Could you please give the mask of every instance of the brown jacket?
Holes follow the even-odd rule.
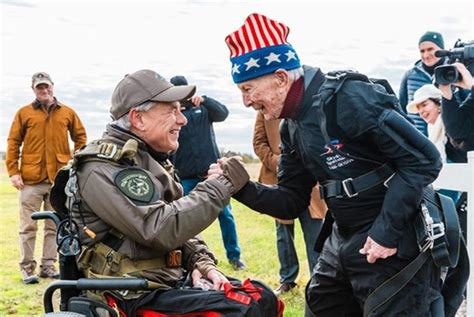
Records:
[[[257,113],[256,122],[255,122],[253,142],[254,151],[261,161],[261,167],[258,180],[260,183],[272,185],[277,183],[277,172],[278,160],[281,153],[279,146],[281,142],[279,130],[280,120],[265,120],[261,113]],[[312,217],[316,219],[323,219],[326,213],[327,209],[325,202],[320,198],[318,186],[315,186],[312,191],[310,207],[308,207]],[[277,219],[280,223],[288,224],[294,222],[291,220],[285,220]]]
[[[83,124],[75,112],[69,107],[63,104],[57,103],[49,114],[39,103],[35,102],[19,109],[12,123],[7,141],[8,145],[6,160],[7,170],[10,177],[14,175],[21,175],[22,179],[25,184],[35,184],[48,179],[52,183],[58,170],[66,164],[71,158],[71,151],[69,145],[68,132],[74,143],[74,150],[78,150],[81,147],[86,144],[86,133]]]
[[[183,251],[183,267],[170,268],[166,267],[155,268],[142,272],[145,277],[152,281],[172,286],[174,282],[183,277],[183,268],[191,271],[196,267],[205,277],[209,270],[215,267],[214,257],[205,244],[197,235],[210,225],[218,216],[221,210],[227,205],[234,190],[232,183],[224,176],[206,180],[198,184],[189,195],[183,196],[182,186],[173,177],[155,158],[150,155],[145,144],[131,135],[109,126],[104,140],[122,146],[130,138],[136,139],[139,144],[138,151],[134,158],[135,166],[122,165],[99,161],[85,162],[77,171],[83,214],[87,227],[97,235],[95,241],[81,233],[81,243],[89,246],[102,239],[112,228],[124,235],[124,241],[118,251],[132,260],[146,260],[164,256],[168,251],[179,248]],[[153,193],[149,201],[137,201],[130,198],[120,185],[132,180],[137,172],[148,175],[147,187]],[[74,210],[73,216],[77,223],[83,226],[80,214]],[[124,173],[129,175],[125,178],[119,178]],[[129,183],[127,188],[133,184]]]

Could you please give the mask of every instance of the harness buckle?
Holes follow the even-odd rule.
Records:
[[[440,222],[435,224],[433,219],[430,215],[428,209],[424,203],[421,204],[421,209],[423,217],[423,221],[425,226],[427,236],[424,242],[420,247],[420,252],[424,252],[430,249],[433,249],[435,240],[445,236],[445,228],[444,223]]]
[[[395,173],[391,174],[383,183],[383,185],[387,188],[389,188],[389,183],[395,175]]]
[[[350,198],[357,196],[359,194],[358,192],[354,192],[353,183],[352,185],[353,178],[348,178],[342,181],[342,187],[345,194]]]

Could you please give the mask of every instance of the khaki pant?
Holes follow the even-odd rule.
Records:
[[[21,259],[19,264],[21,269],[29,268],[34,270],[36,266],[36,262],[34,258],[34,253],[37,229],[38,231],[37,221],[31,219],[32,212],[40,211],[43,203],[43,210],[48,211],[53,211],[52,207],[49,201],[51,184],[46,182],[32,185],[26,185],[20,192],[19,200],[20,206],[20,232],[19,230]],[[57,258],[57,249],[55,237],[56,233],[56,226],[52,220],[46,220],[44,226],[44,231],[43,252],[41,260],[41,266],[53,265]]]

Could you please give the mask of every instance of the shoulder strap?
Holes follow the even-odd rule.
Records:
[[[97,140],[90,143],[82,150],[74,155],[75,162],[81,162],[81,163],[92,160],[101,160],[110,161],[113,163],[117,163],[124,159],[132,159],[136,155],[138,147],[138,142],[133,139],[129,139],[123,146],[113,143],[107,140]]]
[[[335,71],[337,72],[332,72],[326,75],[326,80],[323,84],[317,95],[313,96],[313,104],[316,104],[318,112],[318,118],[321,131],[327,145],[331,150],[340,155],[351,158],[356,160],[360,160],[381,165],[384,163],[366,158],[355,156],[347,153],[337,148],[331,143],[327,130],[327,124],[326,115],[324,109],[333,99],[343,86],[347,80],[358,80],[366,82],[370,82],[367,76],[353,71]]]

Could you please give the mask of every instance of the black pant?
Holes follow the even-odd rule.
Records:
[[[382,283],[405,267],[410,261],[393,256],[384,260],[380,259],[372,264],[368,263],[365,255],[359,253],[367,238],[368,227],[354,232],[343,232],[334,224],[332,233],[326,241],[318,262],[315,268],[307,290],[307,303],[316,317],[325,316],[335,317],[342,316],[362,316],[362,307],[368,295]],[[429,259],[403,290],[393,297],[377,311],[377,316],[431,316],[430,309],[431,304],[437,300],[441,299],[440,286],[440,275],[439,270],[430,259]]]

